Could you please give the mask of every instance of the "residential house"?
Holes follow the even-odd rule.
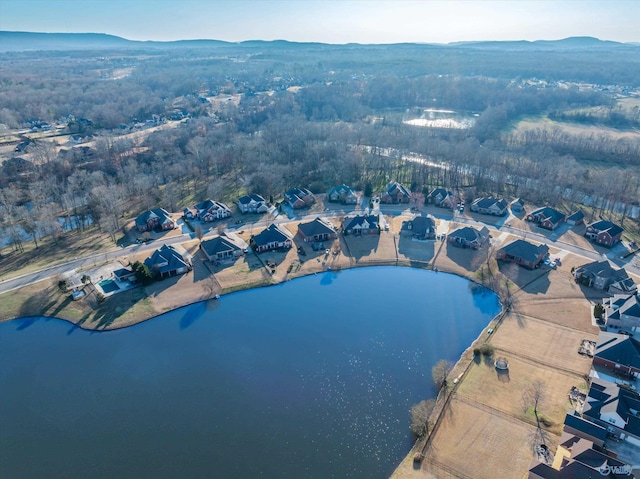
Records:
[[[504,216],[507,212],[507,203],[504,199],[500,199],[492,197],[482,197],[484,198],[479,198],[473,201],[469,209],[473,212],[490,215],[499,216]]]
[[[200,244],[200,248],[203,252],[209,261],[215,263],[227,260],[233,260],[241,256],[246,252],[248,247],[247,243],[234,233],[229,233],[223,232],[220,235],[208,240],[202,241]]]
[[[394,204],[409,203],[411,197],[411,193],[401,184],[397,182],[393,181],[387,184],[385,191],[381,194],[380,199],[381,202],[387,204]]]
[[[434,188],[427,196],[427,202],[439,207],[448,208],[452,209],[456,207],[457,203],[456,199],[453,193],[449,191],[444,188]]]
[[[242,213],[266,213],[269,209],[264,198],[261,196],[256,194],[252,194],[243,196],[238,199],[238,204],[239,208]]]
[[[605,319],[607,327],[614,328],[618,328],[626,331],[635,332],[640,332],[640,296],[637,293],[633,294],[615,294],[613,297],[603,300],[603,305],[605,312]]]
[[[311,205],[315,202],[315,197],[311,191],[305,188],[293,188],[284,193],[285,200],[292,208],[297,209],[307,207]]]
[[[516,215],[520,214],[524,209],[525,203],[521,198],[517,198],[510,203],[510,207],[513,214]]]
[[[335,228],[328,220],[317,217],[312,221],[304,223],[300,223],[298,226],[298,234],[302,237],[305,242],[309,243],[325,241],[337,238],[337,234]]]
[[[330,202],[345,204],[357,204],[358,200],[358,197],[354,189],[346,185],[342,184],[342,185],[331,188],[327,193],[327,200]]]
[[[253,236],[251,239],[251,244],[255,251],[261,252],[278,249],[287,249],[292,247],[292,239],[290,233],[283,227],[276,224],[272,224],[267,228],[257,235]]]
[[[568,216],[566,220],[569,225],[574,226],[584,223],[584,219],[585,217],[584,213],[580,210],[579,209],[576,211]]]
[[[143,262],[148,268],[153,276],[157,278],[164,278],[188,272],[192,269],[192,258],[181,245],[176,245],[169,246],[165,244],[157,250]]]
[[[637,378],[640,374],[640,341],[629,335],[606,332],[600,332],[593,357],[593,363],[609,370],[615,374]]]
[[[518,239],[498,250],[497,255],[497,259],[507,262],[513,262],[521,266],[533,269],[539,265],[549,254],[549,249],[545,244],[535,245],[524,240]]]
[[[452,245],[457,247],[466,248],[478,249],[488,242],[490,236],[489,231],[485,226],[480,231],[472,227],[463,227],[452,232],[447,235],[447,242]]]
[[[118,269],[113,272],[114,276],[117,280],[122,282],[127,281],[136,282],[135,272],[130,268],[124,267],[119,269]]]
[[[551,207],[543,207],[535,210],[530,213],[526,216],[527,221],[531,221],[537,223],[540,227],[551,230],[555,229],[559,225],[566,220],[566,215]]]
[[[345,218],[342,229],[344,234],[347,235],[352,234],[357,235],[380,234],[379,218],[378,215],[357,215],[357,216]]]
[[[230,217],[233,213],[231,211],[225,204],[208,199],[190,208],[184,208],[183,213],[184,217],[188,219],[198,219],[205,222],[212,222],[212,221]]]
[[[173,229],[177,226],[175,222],[167,211],[162,208],[154,208],[156,209],[149,210],[143,213],[135,219],[135,224],[139,232],[151,231],[158,229],[164,231]]]
[[[580,266],[574,270],[573,274],[576,282],[595,289],[606,290],[613,284],[619,281],[623,281],[629,277],[625,268],[615,270],[607,260],[603,260],[590,263]]]
[[[436,227],[434,219],[429,216],[416,216],[411,220],[404,222],[401,229],[402,232],[407,232],[411,234],[413,238],[421,240],[434,239],[436,235]]]
[[[567,435],[576,436],[591,441],[596,447],[603,447],[605,442],[607,439],[607,432],[605,427],[596,424],[581,416],[575,411],[566,414],[563,429],[562,437],[560,443],[564,443],[563,438]]]
[[[627,386],[617,384],[598,378],[592,378],[589,392],[582,411],[583,416],[595,423],[607,428],[608,432],[636,446],[640,446],[640,417],[638,417],[640,409],[640,396],[638,392]]]
[[[619,226],[609,221],[603,220],[589,224],[584,235],[592,241],[600,245],[611,247],[621,240],[623,229]]]
[[[611,453],[587,439],[563,432],[552,465],[542,462],[534,458],[529,469],[528,479],[599,479],[603,477],[626,478],[634,477],[631,473],[631,466],[619,460],[616,455]]]

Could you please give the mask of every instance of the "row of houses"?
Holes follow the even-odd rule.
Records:
[[[627,452],[628,458],[640,455],[640,395],[636,389],[635,382],[640,375],[640,341],[629,335],[601,331],[594,350],[589,388],[586,394],[578,390],[569,398],[577,400],[577,408],[566,414],[561,437],[552,463],[537,457],[532,460],[528,475],[528,479],[562,479],[610,477],[626,478],[635,477],[630,464],[622,460],[612,449],[619,450],[618,443],[625,440],[625,450],[631,451],[637,448],[636,452]]]

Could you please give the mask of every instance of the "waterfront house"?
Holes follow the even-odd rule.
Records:
[[[327,193],[327,199],[329,202],[345,204],[357,204],[358,200],[358,197],[354,189],[344,184],[331,188]]]
[[[292,239],[290,233],[283,227],[276,224],[272,224],[267,228],[257,235],[253,236],[251,239],[251,244],[255,251],[260,252],[279,249],[287,249],[292,247]]]
[[[158,229],[164,231],[173,229],[177,226],[168,212],[162,208],[154,208],[156,209],[149,210],[143,213],[135,219],[135,224],[139,232],[151,231]]]
[[[380,198],[380,202],[387,204],[394,204],[409,203],[411,197],[411,193],[401,184],[397,182],[393,181],[387,184],[385,191],[381,194]]]
[[[421,240],[434,239],[436,235],[436,227],[434,219],[429,216],[416,216],[411,220],[404,222],[402,226],[401,232],[407,232],[411,234],[413,238]]]
[[[165,278],[188,272],[192,269],[192,259],[190,254],[180,245],[165,245],[158,249],[148,258],[144,262],[153,276],[157,278]]]
[[[227,260],[233,260],[243,255],[247,250],[248,246],[245,241],[235,234],[223,232],[219,236],[200,242],[200,248],[208,259],[208,260],[214,263]]]
[[[553,230],[566,220],[566,215],[551,207],[542,207],[533,211],[527,215],[526,220],[536,223],[541,227],[549,230]]]
[[[473,212],[490,215],[497,216],[503,216],[506,214],[508,205],[504,199],[500,199],[492,197],[484,197],[474,200],[471,205],[469,209]]]
[[[286,202],[291,208],[296,209],[307,207],[311,205],[315,202],[315,197],[311,191],[305,188],[293,188],[284,193],[284,197]]]
[[[256,194],[252,194],[243,196],[238,199],[238,207],[242,213],[266,213],[269,209],[264,198],[261,196]]]
[[[380,234],[379,219],[378,215],[358,215],[356,216],[345,218],[342,230],[345,235],[353,234],[354,235]]]
[[[298,226],[298,233],[303,240],[308,243],[318,242],[330,240],[337,238],[337,234],[333,225],[326,219],[317,217],[312,221],[304,223],[300,223]]]
[[[584,235],[592,241],[602,246],[611,247],[621,240],[623,229],[619,226],[609,221],[603,220],[589,224]]]
[[[507,262],[512,262],[530,269],[534,269],[536,267],[548,256],[549,250],[547,246],[543,244],[539,245],[535,245],[524,240],[518,239],[498,250],[496,255],[497,259]]]
[[[447,235],[447,243],[457,247],[466,248],[478,249],[488,242],[490,236],[489,231],[485,226],[480,230],[470,227],[463,227],[452,232]]]

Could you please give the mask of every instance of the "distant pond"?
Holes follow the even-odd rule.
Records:
[[[188,306],[127,329],[108,332],[87,332],[59,319],[29,318],[0,323],[0,477],[15,478],[278,478],[387,478],[410,448],[409,406],[435,394],[431,382],[431,368],[440,358],[455,361],[501,309],[496,295],[456,275],[399,267],[371,267],[309,276],[276,286],[234,293],[216,301]]]

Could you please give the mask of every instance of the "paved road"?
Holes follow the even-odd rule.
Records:
[[[529,239],[552,245],[556,248],[594,261],[608,259],[618,267],[625,267],[628,272],[640,276],[640,267],[630,263],[628,258],[624,260],[620,258],[621,253],[626,250],[620,244],[605,254],[564,242],[558,239],[558,232],[552,232],[550,236],[529,231],[524,231],[508,226],[511,216],[496,218],[488,217],[487,221],[480,222],[447,210],[434,212],[430,211],[436,218],[453,223],[463,223],[478,227],[485,226],[492,232],[509,233],[516,235],[521,233]],[[152,252],[161,244],[173,245],[194,239],[194,232],[169,238],[165,240],[130,246],[107,252],[79,258],[75,258],[63,264],[31,273],[15,278],[0,281],[0,294],[34,283],[44,280],[75,269],[91,267],[96,264],[123,257],[133,253]],[[297,215],[295,211],[289,211],[284,214],[279,214],[274,218],[263,219],[249,225],[245,223],[231,225],[229,231],[245,230],[250,227],[257,231],[260,227],[264,227],[271,222],[278,224],[284,224],[304,220],[311,220],[319,216],[332,217],[337,217],[354,212],[364,212],[363,208],[359,205],[351,206],[345,208],[339,205],[335,205],[320,213]],[[376,205],[373,214],[380,212],[388,216],[395,216],[412,213],[408,205]],[[204,238],[215,236],[217,231],[213,230],[205,234]]]

